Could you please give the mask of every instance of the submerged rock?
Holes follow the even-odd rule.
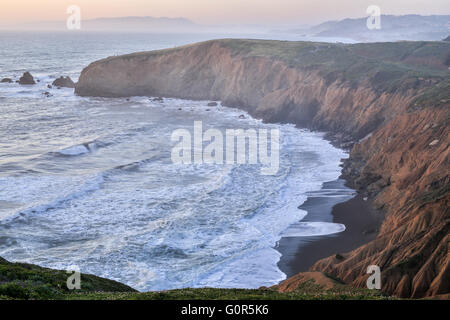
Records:
[[[53,86],[70,88],[75,88],[75,84],[69,76],[65,77],[61,76],[52,83]]]
[[[37,82],[35,82],[33,77],[29,72],[25,72],[21,78],[19,80],[19,84],[24,85],[33,85]]]

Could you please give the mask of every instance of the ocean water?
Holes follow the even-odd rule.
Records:
[[[297,208],[306,200],[306,193],[320,189],[324,182],[334,180],[340,175],[340,161],[347,156],[343,151],[335,148],[322,138],[322,134],[298,129],[291,125],[265,124],[236,109],[221,106],[207,107],[207,101],[192,101],[173,99],[156,102],[144,96],[125,99],[87,98],[75,96],[72,89],[48,89],[47,85],[60,75],[69,75],[76,81],[83,67],[95,60],[116,54],[171,47],[224,36],[218,35],[194,35],[42,33],[0,33],[0,78],[9,77],[16,79],[25,71],[29,71],[41,81],[32,87],[15,84],[0,84],[0,256],[12,261],[22,261],[62,270],[76,265],[84,272],[120,281],[142,291],[192,287],[230,287],[251,288],[273,285],[284,279],[285,275],[277,267],[280,255],[274,248],[281,236],[305,236],[327,234],[343,231],[345,226],[328,222],[301,223],[307,212]],[[194,121],[202,121],[205,129],[279,129],[281,133],[280,168],[275,176],[261,176],[259,165],[176,165],[171,162],[171,132],[183,128],[193,131]],[[50,97],[43,95],[48,90]]]

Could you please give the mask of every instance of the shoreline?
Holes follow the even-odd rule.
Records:
[[[316,191],[308,192],[306,201],[297,208],[307,211],[309,213],[300,221],[305,222],[329,222],[342,223],[348,228],[347,223],[332,220],[331,210],[335,205],[346,201],[352,198],[357,193],[353,190],[345,186],[346,181],[339,178],[337,180],[324,182],[320,189]],[[283,237],[278,242],[275,249],[282,254],[277,264],[280,270],[287,275],[288,278],[308,269],[303,268],[303,265],[312,265],[316,262],[333,254],[325,254],[319,258],[312,258],[306,245],[306,253],[308,256],[308,262],[304,263],[299,257],[305,253],[302,245],[306,243],[308,245],[328,239],[336,237],[340,239],[339,235],[347,231],[346,229],[344,232],[328,235],[287,238]],[[330,132],[325,132],[318,130],[314,130],[306,127],[296,126],[299,129],[306,129],[316,133],[324,133],[322,139],[329,142],[336,148],[345,150],[349,143],[355,143],[347,138],[336,139]],[[226,107],[242,111],[246,113],[254,119],[264,121],[262,118],[252,114],[244,108],[240,107],[226,106]],[[320,196],[321,193],[331,191],[334,190],[338,194]],[[314,254],[316,250],[312,249],[310,253]],[[330,209],[322,210],[324,206]],[[353,247],[358,248],[360,244]],[[313,217],[313,212],[317,213]],[[368,243],[371,239],[363,243]],[[220,101],[221,105],[224,102]],[[341,141],[346,141],[346,144]]]
[[[274,248],[282,254],[277,266],[289,278],[301,272],[309,271],[312,266],[321,259],[334,255],[349,252],[375,239],[384,217],[383,213],[373,208],[370,200],[364,201],[363,196],[352,189],[345,186],[346,181],[340,178],[334,181],[325,182],[319,191],[309,192],[307,200],[298,208],[309,212],[302,222],[310,222],[317,221],[345,224],[346,230],[342,232],[328,235],[297,237],[283,237]]]

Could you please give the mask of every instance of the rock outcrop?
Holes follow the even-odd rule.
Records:
[[[322,289],[329,290],[344,284],[336,279],[334,279],[321,272],[303,272],[291,277],[287,280],[282,282],[278,285],[271,287],[280,292],[293,292],[302,286],[309,282],[311,282],[316,285],[320,286]]]
[[[353,45],[228,39],[212,41],[167,50],[139,53],[109,58],[92,63],[83,70],[75,90],[77,94],[85,96],[123,97],[136,95],[172,97],[199,100],[222,101],[224,105],[243,108],[254,116],[270,122],[294,123],[302,127],[327,131],[342,142],[357,141],[343,170],[343,175],[351,185],[374,199],[378,209],[386,211],[386,218],[376,239],[354,251],[342,255],[343,259],[332,257],[317,262],[312,269],[332,275],[356,286],[363,287],[368,276],[365,271],[369,265],[378,264],[382,270],[382,290],[403,297],[424,297],[450,293],[450,261],[448,252],[450,217],[449,207],[450,91],[450,44],[445,42],[412,42],[357,44]]]
[[[0,82],[1,83],[13,83],[13,80],[9,78],[3,78]]]
[[[75,88],[75,84],[70,77],[64,77],[62,76],[53,81],[52,85],[58,87]]]
[[[28,72],[25,72],[21,78],[19,80],[19,84],[24,85],[34,85],[36,83],[33,76]]]

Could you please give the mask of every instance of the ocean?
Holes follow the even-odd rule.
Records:
[[[120,54],[173,47],[199,41],[224,37],[224,35],[70,33],[33,33],[1,32],[0,37],[0,79],[6,77],[17,79],[27,70],[39,81],[35,86],[0,83],[0,256],[11,261],[26,262],[63,270],[78,266],[81,271],[116,280],[143,291],[193,287],[250,288],[274,285],[286,277],[277,266],[281,254],[274,248],[283,235],[293,237],[330,234],[343,231],[345,226],[328,222],[300,222],[308,213],[297,208],[307,199],[307,193],[320,190],[323,183],[337,179],[340,174],[340,162],[348,155],[322,138],[324,134],[296,128],[287,124],[266,124],[237,109],[221,106],[207,107],[208,101],[192,101],[166,98],[161,102],[145,97],[119,98],[115,99],[78,97],[68,88],[48,89],[47,85],[60,76],[69,76],[76,82],[83,67],[98,59]],[[260,165],[240,164],[202,164],[182,165],[171,162],[172,132],[178,129],[192,130],[194,121],[202,121],[205,129],[280,129],[280,166],[276,175],[260,175]],[[226,35],[226,37],[252,37],[252,35]]]

